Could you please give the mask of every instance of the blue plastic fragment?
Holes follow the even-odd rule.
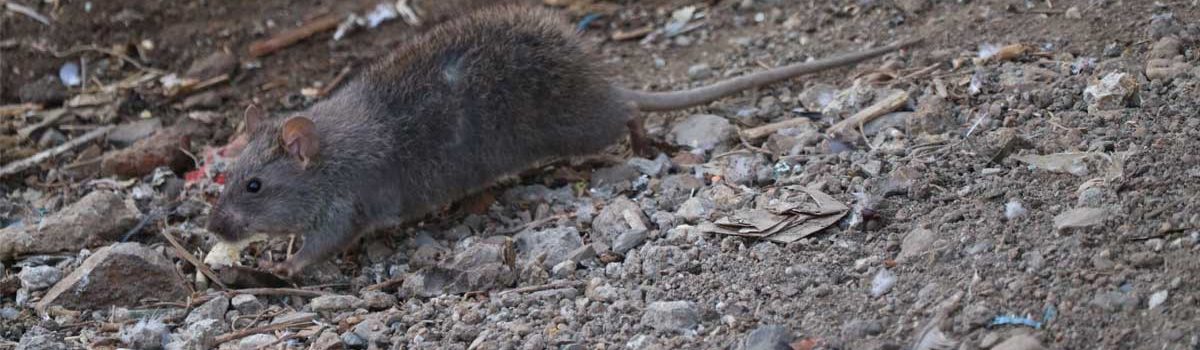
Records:
[[[1007,315],[1001,315],[993,318],[991,325],[995,326],[1000,325],[1021,325],[1031,327],[1036,329],[1040,329],[1043,323],[1035,321],[1028,317],[1013,316]]]
[[[577,26],[577,31],[581,32],[585,30],[590,24],[592,22],[601,17],[601,15],[596,13],[590,13],[581,19]]]
[[[1047,304],[1044,310],[1043,318],[1043,322],[1048,323],[1052,322],[1057,315],[1057,311],[1056,307],[1052,304]]]

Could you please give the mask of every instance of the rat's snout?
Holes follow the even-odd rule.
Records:
[[[235,213],[225,210],[224,211],[220,206],[214,207],[207,224],[206,229],[220,238],[227,241],[237,241],[246,227],[241,216]]]

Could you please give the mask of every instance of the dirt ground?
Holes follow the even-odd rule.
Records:
[[[232,334],[282,314],[316,310],[318,323],[258,332],[271,338],[237,337],[221,344],[194,341],[196,301],[176,301],[184,317],[167,318],[156,348],[523,348],[773,348],[816,349],[1200,349],[1200,68],[1200,4],[1195,1],[989,1],[883,0],[825,1],[555,1],[576,24],[595,13],[582,35],[597,48],[598,59],[622,72],[615,80],[629,87],[660,90],[693,87],[753,71],[923,36],[924,44],[849,68],[836,69],[747,92],[690,110],[648,114],[649,133],[667,142],[696,115],[716,115],[740,131],[799,117],[812,117],[807,129],[756,140],[725,139],[714,149],[689,153],[690,144],[660,158],[670,170],[618,178],[630,182],[615,192],[597,191],[598,178],[613,176],[602,166],[550,166],[488,191],[493,200],[476,213],[452,212],[371,237],[310,279],[318,290],[385,304],[327,310],[300,296],[258,296],[272,314],[247,323],[220,311],[229,324],[215,334]],[[353,77],[363,66],[438,22],[475,6],[471,1],[414,1],[426,23],[414,27],[397,18],[333,41],[331,29],[261,58],[248,57],[248,45],[321,16],[372,8],[374,1],[116,1],[20,1],[50,19],[48,26],[10,9],[0,14],[0,106],[19,106],[32,100],[37,108],[0,116],[0,164],[10,164],[104,126],[157,118],[163,127],[200,119],[206,131],[188,141],[189,153],[203,161],[205,148],[226,145],[252,102],[276,113],[301,109],[318,100],[309,94]],[[219,287],[195,282],[198,270],[157,233],[174,230],[190,252],[201,256],[216,242],[201,230],[214,190],[193,188],[195,161],[171,167],[174,173],[144,171],[131,176],[88,162],[127,147],[109,135],[0,180],[0,227],[14,233],[62,210],[97,188],[112,188],[124,198],[133,198],[145,228],[128,240],[160,249],[188,282],[196,299],[209,302]],[[103,307],[40,315],[33,305],[48,294],[23,272],[45,264],[70,274],[89,255],[76,249],[0,257],[0,336],[0,348],[102,348],[133,347],[126,334],[140,319]],[[751,208],[788,184],[818,189],[853,209],[829,229],[788,244],[703,232],[701,224]],[[446,295],[424,295],[416,277],[473,250],[482,237],[514,235],[519,259],[507,262],[514,280]],[[123,80],[154,72],[181,74],[220,51],[237,58],[227,78],[194,92],[168,97],[160,78],[115,88]],[[597,253],[567,267],[541,266],[528,252],[546,244],[539,233],[570,229]],[[623,207],[630,200],[650,230],[626,252],[605,252],[617,239],[605,238],[609,208]],[[881,100],[892,90],[908,97],[864,134],[846,138],[828,133],[830,125]],[[696,5],[695,28],[673,37],[614,41],[613,33],[665,28],[675,12]],[[47,110],[84,108],[71,98],[116,89],[116,99],[23,136],[20,131],[47,118]],[[187,179],[173,194],[199,205],[195,212],[145,220],[167,201],[161,177]],[[62,65],[86,60],[84,87],[64,87],[58,77]],[[827,88],[844,109],[814,109],[810,92]],[[286,249],[287,242],[274,242],[243,262]],[[1036,155],[1069,157],[1059,172]],[[631,158],[624,145],[609,153]],[[32,329],[57,340],[32,339]],[[365,290],[382,283],[383,296]],[[532,293],[513,288],[550,286]],[[117,239],[89,245],[90,252]]]

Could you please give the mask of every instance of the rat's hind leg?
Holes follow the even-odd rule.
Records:
[[[629,129],[630,143],[635,155],[647,158],[653,158],[655,155],[655,150],[651,143],[652,143],[647,134],[644,125],[644,115],[638,112],[633,112],[633,116],[625,123]]]

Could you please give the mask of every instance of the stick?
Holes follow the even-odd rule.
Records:
[[[23,103],[21,104],[12,104],[0,106],[0,117],[18,116],[28,111],[37,111],[42,109],[44,107],[40,104],[34,103]]]
[[[333,293],[318,291],[289,288],[248,288],[246,289],[239,289],[229,290],[228,293],[239,294],[264,295],[277,296],[291,296],[312,297],[312,298],[329,295],[334,295]]]
[[[343,80],[348,76],[351,71],[351,67],[347,66],[340,72],[335,76],[331,82],[320,90],[317,95],[318,98],[322,98],[327,96],[340,85]]]
[[[44,117],[43,120],[35,124],[27,126],[18,130],[18,133],[22,138],[29,139],[33,133],[43,128],[51,126],[58,123],[58,121],[67,114],[66,109],[60,108],[43,113]]]
[[[795,118],[768,124],[744,130],[742,135],[749,140],[754,140],[771,135],[780,130],[796,127],[803,125],[811,124],[811,120],[804,117],[797,117]]]
[[[200,260],[190,253],[166,230],[160,230],[160,234],[172,245],[180,256],[195,266],[198,271],[199,271],[220,287],[227,290],[229,289],[220,279],[215,272]]]
[[[907,101],[909,96],[906,91],[899,91],[899,92],[885,98],[847,118],[833,125],[827,130],[827,134],[843,134],[847,132],[851,132],[860,125],[865,124],[885,114],[895,110],[903,106]]]
[[[50,23],[48,18],[38,13],[31,8],[26,6],[10,2],[6,2],[5,5],[8,10],[27,16],[49,27]]]
[[[89,132],[54,148],[40,152],[28,158],[12,162],[0,168],[0,178],[19,173],[48,159],[66,152],[79,146],[103,136],[109,131],[113,129],[113,126],[105,126]]]
[[[541,291],[545,290],[565,288],[570,287],[577,288],[585,284],[581,281],[564,281],[533,286],[521,287],[500,292],[497,294],[501,295],[513,293],[525,293]]]
[[[401,277],[392,278],[386,281],[371,285],[363,289],[365,291],[373,291],[385,289],[394,287],[403,283],[405,279],[402,275]]]
[[[330,30],[336,27],[342,20],[342,16],[338,15],[326,15],[305,24],[297,28],[279,33],[268,39],[252,42],[249,48],[249,53],[251,57],[261,57],[292,45],[317,33]]]
[[[294,321],[272,325],[250,328],[224,334],[217,337],[216,336],[214,345],[218,345],[227,342],[243,338],[251,335],[275,331],[293,327],[306,325],[311,323],[315,316],[310,315],[301,318]]]

